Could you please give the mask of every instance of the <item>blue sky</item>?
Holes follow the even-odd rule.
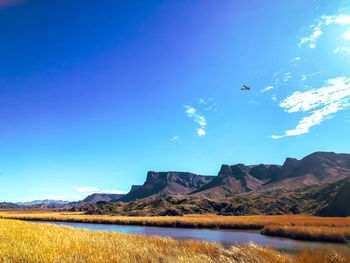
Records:
[[[132,184],[143,184],[147,171],[189,171],[200,174],[215,175],[222,164],[282,163],[286,157],[300,158],[314,151],[350,152],[350,1],[272,1],[163,1],[23,0],[7,1],[0,2],[0,173],[1,180],[0,201],[20,201],[46,198],[72,200],[79,199],[93,192],[127,192]],[[240,91],[243,84],[251,87],[251,91]]]

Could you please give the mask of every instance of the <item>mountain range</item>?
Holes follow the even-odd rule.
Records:
[[[287,158],[282,165],[261,164],[255,165],[247,165],[241,164],[229,165],[223,164],[217,176],[207,176],[184,172],[148,172],[146,180],[142,186],[138,186],[137,190],[131,191],[120,199],[120,201],[127,202],[157,196],[177,195],[179,194],[194,195],[216,199],[220,199],[230,197],[237,194],[252,192],[262,193],[275,190],[279,190],[283,192],[302,188],[307,186],[327,184],[335,182],[350,176],[350,154],[339,154],[331,152],[315,152],[299,160],[292,158]]]
[[[217,206],[217,200],[231,200],[230,209],[226,206],[226,210],[215,208],[214,212],[235,214],[239,210],[249,214],[253,213],[268,212],[268,210],[261,210],[262,203],[251,199],[253,197],[273,203],[282,198],[287,198],[290,202],[285,204],[288,209],[275,209],[269,206],[271,211],[278,213],[299,213],[308,212],[321,215],[334,215],[345,216],[350,215],[350,188],[350,154],[340,154],[332,152],[315,152],[299,160],[287,157],[283,165],[268,164],[246,165],[241,163],[233,165],[222,165],[217,175],[200,175],[188,172],[159,172],[149,171],[143,185],[133,185],[130,191],[125,195],[95,193],[80,201],[60,205],[65,208],[78,207],[82,211],[88,211],[92,213],[96,211],[101,212],[98,207],[100,206],[107,211],[131,211],[129,215],[133,215],[132,209],[145,209],[149,204],[151,208],[156,204],[162,213],[166,213],[161,204],[165,207],[171,208],[179,202],[186,204],[189,202],[203,204],[204,200],[215,200],[212,206]],[[179,214],[187,210],[190,205],[185,208],[181,206]],[[211,211],[207,204],[203,212]],[[0,203],[0,205],[9,207],[9,203]],[[241,208],[231,208],[240,203]],[[48,206],[50,199],[43,203]],[[197,212],[191,208],[187,212]],[[302,199],[306,198],[311,202],[306,202]],[[251,209],[246,210],[249,203]],[[241,202],[241,200],[246,200],[246,204]],[[116,209],[116,206],[125,208]]]

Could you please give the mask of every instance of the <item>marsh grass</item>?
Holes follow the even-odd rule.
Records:
[[[295,215],[267,216],[262,215],[254,216],[232,216],[206,215],[168,216],[154,217],[135,217],[102,215],[87,215],[79,213],[69,213],[47,212],[43,213],[33,212],[29,213],[17,212],[0,212],[0,218],[4,218],[40,221],[58,221],[88,223],[116,224],[125,225],[136,225],[165,227],[196,228],[231,229],[261,229],[263,234],[268,235],[313,241],[346,242],[350,241],[350,218],[333,218]]]
[[[120,263],[141,262],[153,263],[158,262],[168,263],[179,262],[193,263],[197,262],[206,263],[216,262],[221,263],[231,262],[248,263],[266,263],[275,262],[296,263],[327,262],[342,263],[349,262],[350,258],[335,251],[313,253],[305,252],[297,256],[291,256],[279,253],[273,249],[261,247],[251,243],[246,245],[233,247],[228,250],[223,249],[219,244],[188,240],[189,241],[180,241],[169,238],[154,236],[147,236],[104,231],[92,231],[81,229],[75,229],[70,227],[46,224],[37,224],[16,220],[0,219],[0,262],[27,262],[31,263],[76,262],[107,263],[116,262]]]
[[[287,237],[300,240],[308,240],[334,242],[340,242],[344,243],[349,242],[350,238],[350,227],[313,226],[301,226],[279,225],[271,225],[263,228],[261,232],[263,234],[273,236],[280,236]]]

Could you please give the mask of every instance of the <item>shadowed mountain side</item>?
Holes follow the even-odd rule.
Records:
[[[147,177],[145,183],[141,187],[137,187],[135,190],[131,191],[126,195],[120,199],[120,201],[127,202],[134,200],[145,198],[157,195],[162,196],[177,194],[188,194],[196,190],[209,183],[213,178],[213,176],[206,176],[185,172],[155,172],[151,171],[147,173]]]
[[[304,187],[304,188],[286,192],[276,190],[264,193],[257,193],[257,192],[237,194],[229,198],[223,199],[215,199],[205,198],[194,195],[182,195],[163,197],[156,197],[134,201],[127,203],[116,202],[92,204],[87,204],[79,208],[75,207],[71,211],[83,211],[88,214],[109,214],[131,216],[156,216],[173,215],[194,214],[213,213],[221,215],[256,215],[263,214],[270,215],[295,214],[316,215],[328,205],[329,200],[333,198],[343,191],[344,185],[346,185],[347,180],[341,180],[336,183]]]
[[[88,203],[107,202],[114,201],[119,199],[125,195],[126,194],[117,194],[99,193],[95,193],[88,196],[82,200],[75,202],[68,203],[70,204],[68,205],[75,206],[80,206]]]
[[[330,216],[343,217],[350,216],[350,179],[348,179],[337,192],[335,196],[331,198],[327,205],[319,212],[319,215],[324,216]]]
[[[218,175],[208,184],[197,190],[192,193],[193,195],[204,196],[210,198],[226,198],[236,194],[247,192],[263,192],[275,190],[289,191],[311,185],[318,185],[335,182],[350,176],[350,154],[338,154],[331,152],[316,152],[305,157],[301,160],[291,158],[287,158],[283,165],[263,165],[265,164],[247,166],[243,164],[230,165],[222,165]]]

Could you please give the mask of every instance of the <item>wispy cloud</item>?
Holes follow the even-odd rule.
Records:
[[[209,98],[206,100],[202,98],[199,98],[199,103],[205,106],[204,110],[207,111],[208,111],[212,110],[217,111],[216,104],[216,103],[213,98]]]
[[[101,193],[116,194],[125,194],[128,192],[117,190],[102,190],[97,193]]]
[[[350,40],[350,30],[346,32],[343,36],[344,39],[346,40]]]
[[[101,190],[100,188],[94,187],[73,187],[71,188],[81,193],[87,193],[91,192],[98,193],[106,193],[121,194],[125,193],[125,192],[117,190]]]
[[[304,92],[295,92],[280,103],[280,107],[284,108],[284,111],[290,113],[311,111],[311,115],[303,118],[299,121],[295,129],[285,131],[283,135],[272,135],[271,138],[276,139],[288,136],[298,135],[308,133],[311,127],[318,125],[323,121],[332,117],[333,114],[350,106],[349,100],[350,94],[350,78],[340,77],[327,80],[322,88],[314,89]]]
[[[265,88],[260,90],[261,93],[263,93],[270,90],[274,89],[274,87],[272,86],[268,86]]]
[[[291,77],[291,73],[290,72],[286,72],[283,77],[283,82],[285,82],[289,81],[289,79],[293,78]]]
[[[175,136],[170,140],[175,141],[179,139],[179,136]]]
[[[350,48],[345,46],[341,47],[339,47],[334,50],[334,53],[344,52],[348,54],[350,54]]]
[[[276,102],[277,101],[279,100],[277,98],[276,95],[271,95],[271,100]]]
[[[194,122],[196,123],[201,127],[197,129],[197,134],[200,136],[206,135],[205,128],[207,126],[207,122],[205,117],[204,115],[200,115],[197,110],[193,107],[192,106],[184,105],[185,111],[187,115],[189,118],[193,118]]]
[[[298,45],[300,47],[304,44],[310,42],[309,48],[313,48],[315,47],[315,43],[317,39],[321,36],[323,32],[322,33],[321,26],[322,24],[317,25],[319,26],[312,26],[313,28],[312,27],[313,32],[310,36],[301,38],[301,39]]]
[[[340,15],[330,16],[325,16],[325,15],[315,21],[318,23],[311,25],[312,34],[307,37],[302,37],[299,42],[298,45],[300,47],[307,43],[308,43],[310,48],[312,49],[316,47],[316,43],[317,41],[323,33],[323,28],[332,24],[343,25],[341,26],[349,25],[350,23],[350,16],[343,14],[338,14]],[[348,36],[350,40],[350,35],[349,31],[344,34],[344,39],[347,39]]]
[[[198,130],[197,128],[197,133],[199,136],[203,136],[207,133],[206,132],[204,129],[200,128]]]
[[[94,187],[73,187],[71,188],[81,193],[86,192],[98,191],[101,189]]]

